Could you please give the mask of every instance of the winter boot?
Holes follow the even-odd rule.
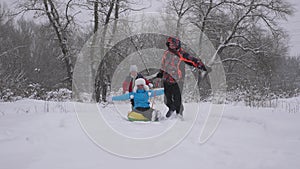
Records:
[[[179,115],[183,116],[183,114],[184,108],[182,104],[179,109],[176,110],[176,114]]]
[[[158,121],[162,120],[162,118],[161,114],[159,110],[153,110],[152,115],[151,121]]]
[[[166,115],[167,119],[168,118],[172,115],[174,111],[169,109],[169,110]]]
[[[179,110],[176,110],[176,114],[178,118],[179,117],[183,122],[183,113],[184,109],[183,105],[181,105]]]

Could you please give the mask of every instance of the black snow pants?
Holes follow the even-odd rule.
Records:
[[[181,109],[183,109],[181,93],[181,91],[183,84],[174,83],[170,83],[166,81],[163,82],[164,87],[165,101],[165,103],[169,109],[169,110],[174,111],[176,111],[177,115],[179,113],[182,113]]]

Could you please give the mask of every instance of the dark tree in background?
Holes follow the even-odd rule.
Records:
[[[11,95],[29,97],[32,93],[28,91],[31,90],[32,86],[43,88],[43,90],[49,90],[61,88],[70,88],[70,82],[68,76],[68,66],[66,66],[66,61],[64,53],[62,51],[62,47],[56,33],[51,24],[44,23],[18,17],[14,20],[12,16],[15,16],[15,12],[12,12],[4,6],[0,8],[2,12],[0,25],[1,29],[1,42],[2,44],[0,49],[1,57],[1,69],[0,73],[1,79],[1,92],[4,96],[9,90]],[[86,34],[79,31],[73,31],[72,38],[69,38],[67,43],[70,45],[69,50],[69,54],[74,56],[72,60],[75,60],[75,55],[80,49],[86,38]]]
[[[2,99],[8,95],[13,96],[29,97],[33,95],[42,99],[41,95],[46,91],[54,90],[60,88],[71,88],[73,70],[77,55],[90,35],[96,35],[92,44],[97,44],[97,32],[101,30],[101,39],[106,41],[107,46],[97,46],[102,53],[106,53],[116,35],[117,30],[122,29],[118,23],[118,19],[129,14],[133,11],[141,11],[146,8],[135,9],[141,1],[135,0],[91,0],[87,1],[77,0],[68,0],[64,1],[54,0],[26,0],[14,2],[12,8],[0,3],[0,95]],[[168,14],[177,18],[177,24],[176,31],[178,35],[184,26],[183,20],[188,21],[195,25],[199,30],[200,37],[198,47],[201,55],[204,38],[208,37],[216,49],[216,53],[211,56],[208,65],[212,66],[219,63],[214,60],[218,54],[225,69],[229,94],[233,93],[236,101],[243,98],[253,99],[255,95],[261,95],[260,99],[268,99],[276,97],[293,97],[299,93],[300,79],[299,57],[288,56],[288,35],[277,23],[293,13],[291,5],[283,0],[168,0],[164,9]],[[116,59],[113,55],[98,65],[91,65],[91,71],[95,80],[95,91],[93,98],[97,101],[105,101],[112,76],[111,67],[115,67]],[[210,95],[210,89],[209,78],[200,83],[202,97]],[[128,51],[126,46],[117,46],[112,53],[116,55],[120,55],[119,60],[123,59]],[[78,21],[77,16],[84,10],[89,12],[84,26]],[[140,55],[143,47],[131,41],[132,48]],[[96,59],[97,51],[91,50],[89,59]],[[146,58],[146,62],[151,61]],[[36,91],[40,89],[40,94]]]

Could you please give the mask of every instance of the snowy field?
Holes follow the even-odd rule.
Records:
[[[212,137],[204,144],[199,143],[199,135],[210,107],[210,103],[200,103],[198,118],[190,133],[178,146],[162,155],[151,158],[138,160],[119,157],[106,152],[93,143],[81,128],[76,115],[73,103],[69,102],[48,102],[33,100],[23,100],[12,103],[0,103],[0,169],[100,169],[118,168],[127,169],[168,169],[249,169],[300,169],[300,112],[288,112],[281,108],[250,108],[240,105],[226,105],[221,123]],[[190,120],[187,115],[189,111],[195,111],[198,106],[194,103],[185,104],[186,121],[178,121],[174,118],[166,121],[151,123],[134,123],[126,121],[122,118],[128,110],[130,106],[120,104],[110,105],[104,109],[99,106],[103,116],[114,130],[132,137],[151,137],[167,130],[177,123],[186,123]],[[159,109],[166,111],[165,105],[156,105]]]

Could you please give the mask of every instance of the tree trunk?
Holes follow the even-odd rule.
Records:
[[[47,16],[52,26],[56,33],[59,43],[59,45],[63,54],[63,58],[67,71],[67,78],[65,79],[68,83],[68,87],[71,88],[72,84],[73,66],[72,61],[70,57],[69,49],[68,49],[66,33],[62,26],[60,21],[60,17],[52,0],[43,0],[44,5]],[[50,10],[49,8],[50,6]]]
[[[96,33],[98,29],[99,25],[99,17],[98,8],[99,4],[98,0],[95,0],[94,5],[94,33]]]
[[[110,84],[110,79],[107,65],[109,64],[110,60],[102,60],[99,66],[101,66],[101,69],[98,69],[99,72],[97,74],[95,85],[96,101],[99,102],[101,98],[103,100],[101,101],[106,101],[107,91],[108,84]],[[100,51],[101,55],[104,55],[105,53],[105,42],[108,26],[108,25],[110,21],[112,12],[115,5],[115,1],[117,0],[112,0],[109,7],[105,20],[100,43]],[[99,96],[101,95],[102,97]]]

